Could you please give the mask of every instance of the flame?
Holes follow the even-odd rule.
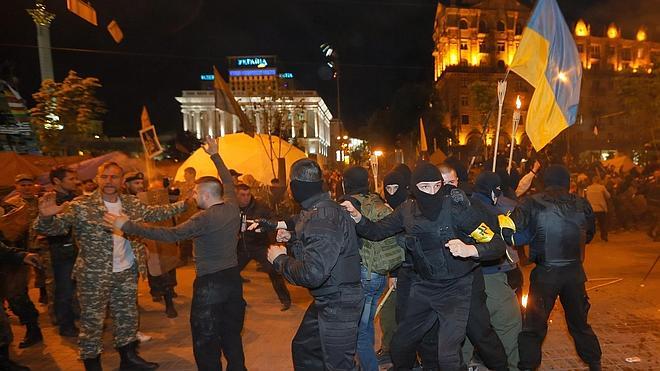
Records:
[[[523,294],[522,299],[522,305],[525,309],[527,307],[528,299],[528,294]]]
[[[616,38],[619,36],[619,32],[615,24],[613,23],[612,23],[608,26],[607,33],[608,38],[612,38],[610,39]]]
[[[515,103],[517,111],[518,110],[522,109],[521,108],[522,103],[521,102],[520,96],[518,95],[516,99],[516,103]]]
[[[637,33],[636,36],[637,41],[645,41],[647,38],[646,30],[644,28],[640,28]]]
[[[589,36],[590,32],[589,28],[586,24],[581,18],[577,23],[575,27],[575,32],[576,36]]]

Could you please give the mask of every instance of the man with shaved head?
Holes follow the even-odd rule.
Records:
[[[106,214],[106,223],[130,235],[138,235],[151,239],[169,242],[192,239],[194,252],[197,276],[193,285],[193,295],[190,320],[193,340],[193,350],[198,370],[222,370],[221,359],[223,352],[227,361],[227,370],[245,370],[241,333],[244,321],[245,305],[236,249],[240,224],[240,214],[232,176],[218,153],[218,143],[208,136],[204,148],[216,166],[222,184],[217,178],[208,176],[197,179],[193,194],[198,207],[202,210],[185,222],[174,227],[154,227],[130,221],[127,216]]]

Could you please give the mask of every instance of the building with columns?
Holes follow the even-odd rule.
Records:
[[[520,43],[523,31],[532,10],[528,2],[512,0],[454,0],[438,2],[434,27],[434,75],[438,95],[445,105],[444,125],[451,129],[458,142],[451,144],[471,147],[477,152],[482,144],[491,145],[495,136],[497,109],[495,105],[497,81],[503,79]],[[583,69],[583,78],[578,123],[569,129],[575,151],[586,150],[606,146],[613,148],[626,148],[641,139],[627,137],[629,123],[626,114],[619,114],[626,111],[617,95],[619,77],[646,78],[657,69],[660,58],[660,43],[651,41],[648,31],[643,26],[636,30],[622,30],[613,24],[593,35],[590,25],[581,20],[568,26],[573,30]],[[514,73],[507,76],[508,86],[505,99],[499,148],[506,149],[511,143],[528,145],[529,141],[524,133],[527,108],[534,89]],[[517,95],[522,99],[522,118],[516,133],[512,133],[512,114]],[[489,105],[494,110],[489,117],[486,113],[489,109],[488,97],[494,102]],[[599,125],[600,137],[595,138],[593,127]],[[659,126],[655,123],[644,123],[648,127]],[[483,89],[490,89],[491,94],[484,94]],[[623,34],[636,36],[627,39]]]
[[[233,93],[237,101],[248,117],[255,125],[257,133],[277,133],[276,126],[284,131],[280,136],[296,143],[302,148],[308,156],[315,157],[324,165],[327,160],[331,140],[330,127],[332,115],[322,98],[315,91],[303,90],[294,90],[280,91],[277,98],[259,95],[255,92],[250,92],[234,90]],[[185,90],[176,100],[181,104],[181,108],[184,130],[192,132],[199,138],[208,135],[216,137],[243,131],[238,117],[229,113],[215,108],[214,90]],[[273,123],[273,117],[277,117],[277,125]]]

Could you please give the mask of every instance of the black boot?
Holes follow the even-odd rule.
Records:
[[[149,362],[140,357],[137,353],[137,341],[133,342],[118,348],[117,349],[120,355],[121,362],[120,363],[120,370],[151,370],[156,369],[160,366],[157,363]]]
[[[5,370],[10,371],[29,371],[29,368],[18,364],[14,362],[9,359],[9,352],[8,345],[3,345],[5,346],[0,346],[0,370],[5,371]]]
[[[96,356],[98,357],[92,358],[83,359],[84,366],[86,371],[102,371],[102,364],[100,360],[100,355]]]
[[[179,315],[178,314],[174,306],[171,293],[166,293],[164,296],[164,300],[166,308],[165,310],[167,318],[175,318]]]
[[[35,324],[27,324],[26,326],[27,330],[24,338],[19,344],[19,348],[24,349],[22,348],[27,348],[43,341],[43,337],[42,333],[38,324],[34,323]]]

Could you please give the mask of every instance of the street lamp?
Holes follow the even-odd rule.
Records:
[[[342,126],[341,115],[340,88],[340,78],[339,59],[337,51],[331,45],[327,43],[323,43],[320,47],[321,51],[325,57],[331,59],[327,63],[328,66],[333,69],[334,73],[333,76],[336,82],[337,104],[337,119]],[[342,128],[340,125],[340,134],[342,130]]]
[[[377,157],[379,157],[383,155],[383,151],[379,150],[375,150],[373,154]]]

